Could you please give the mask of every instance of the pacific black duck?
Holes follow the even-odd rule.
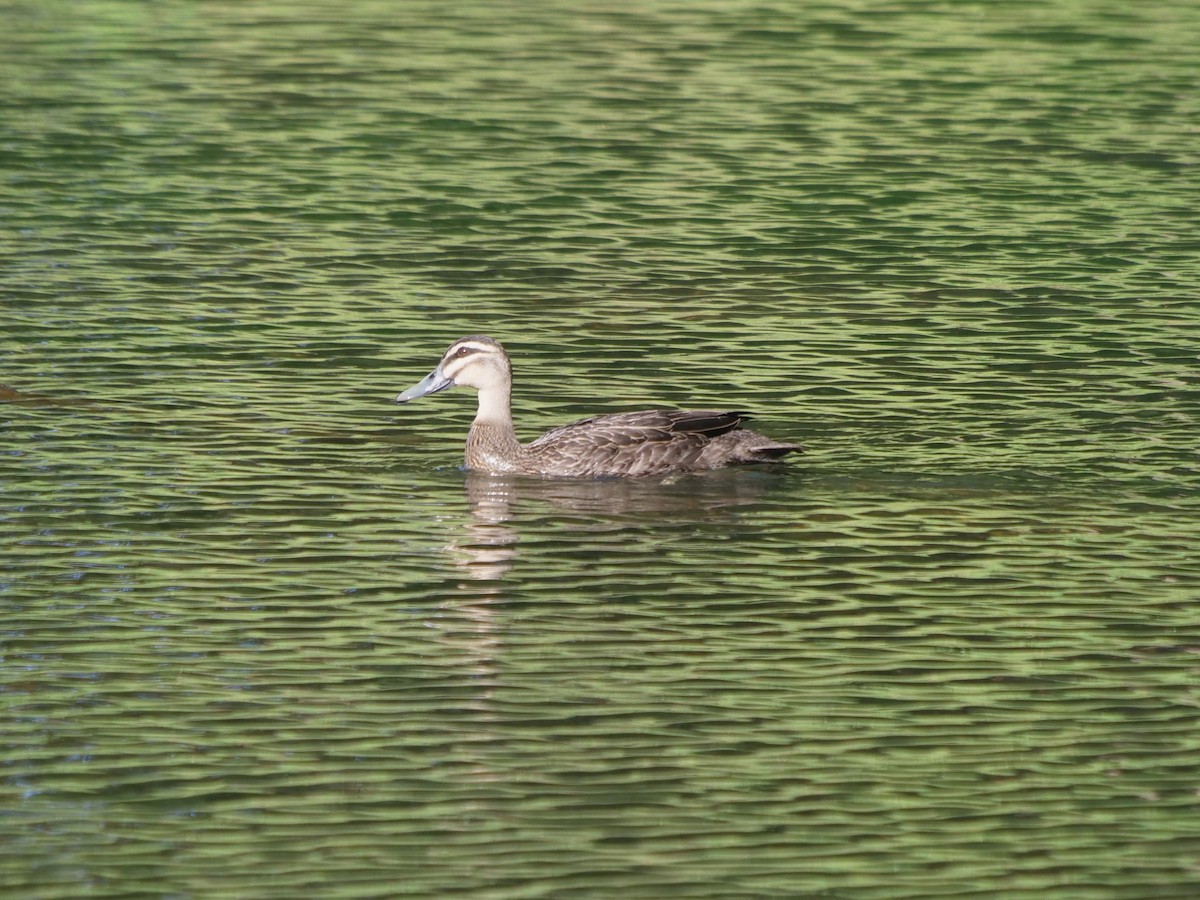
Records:
[[[530,443],[521,445],[516,438],[511,412],[512,372],[510,358],[500,343],[484,335],[461,337],[448,348],[434,372],[395,398],[399,404],[461,384],[478,390],[478,410],[466,440],[465,467],[493,474],[508,473],[555,476],[637,476],[692,472],[724,467],[732,464],[774,462],[791,452],[802,452],[800,445],[780,442],[740,426],[750,415],[744,411],[658,409],[596,416],[552,429]]]

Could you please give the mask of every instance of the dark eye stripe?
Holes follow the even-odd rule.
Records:
[[[492,352],[491,348],[486,347],[476,344],[461,344],[447,352],[450,358],[460,359],[475,353],[485,353]]]

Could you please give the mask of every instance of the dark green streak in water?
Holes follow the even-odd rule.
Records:
[[[9,3],[0,15],[0,384],[0,726],[0,886],[20,897],[530,897],[1183,898],[1200,889],[1200,572],[1198,171],[1200,7],[1149,3],[635,3],[121,2]],[[667,403],[756,409],[761,430],[810,447],[792,468],[640,483],[495,482],[457,471],[473,400],[462,391],[390,406],[461,333],[501,338],[516,359],[518,428],[524,437],[577,415]]]

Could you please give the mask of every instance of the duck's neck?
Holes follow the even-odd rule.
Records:
[[[499,385],[479,390],[478,411],[468,434],[465,461],[469,469],[495,472],[516,471],[521,451],[520,445],[516,437],[511,414],[511,391],[509,385]]]
[[[476,425],[483,423],[497,423],[505,425],[509,431],[513,430],[511,410],[511,386],[504,384],[500,384],[478,390],[478,408],[476,417],[474,421]]]

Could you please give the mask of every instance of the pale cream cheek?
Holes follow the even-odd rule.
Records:
[[[473,369],[468,369],[464,371],[452,376],[454,381],[457,386],[463,386],[478,389],[482,388],[481,380],[479,376],[479,372]]]
[[[464,386],[483,391],[502,382],[504,376],[491,366],[481,362],[475,362],[456,368],[452,365],[447,367],[447,373],[454,381],[457,386]]]
[[[453,361],[442,365],[442,371],[444,376],[450,378],[458,386],[476,386],[472,383],[470,366],[464,367]]]

